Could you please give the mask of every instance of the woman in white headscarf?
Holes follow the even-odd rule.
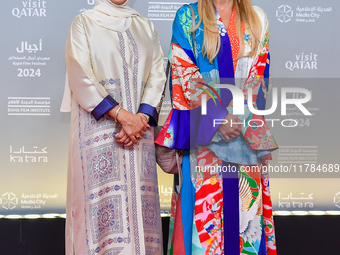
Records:
[[[165,80],[163,56],[155,26],[148,20],[126,5],[130,0],[97,0],[94,8],[77,16],[72,23],[66,45],[66,58],[68,79],[61,111],[71,111],[71,132],[69,159],[67,202],[66,245],[66,255],[74,255],[97,254],[101,255],[122,254],[162,254],[162,238],[154,144],[153,126],[157,125],[158,114],[156,109],[160,100]]]

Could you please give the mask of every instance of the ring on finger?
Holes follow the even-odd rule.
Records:
[[[142,137],[139,135],[134,136],[138,139],[140,139]]]

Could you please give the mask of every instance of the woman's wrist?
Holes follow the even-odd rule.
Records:
[[[114,117],[116,122],[118,122],[118,117],[119,113],[122,108],[120,105],[115,112],[115,116]]]
[[[122,124],[123,121],[124,123],[126,112],[127,114],[127,111],[119,105],[116,106],[108,111],[107,114],[111,117],[118,123]]]
[[[147,122],[149,122],[150,118],[150,116],[144,113],[140,112],[138,112],[139,115],[146,119]]]
[[[130,114],[130,119],[131,117],[131,113],[126,110],[123,108],[121,108],[117,117],[117,122],[118,122],[123,125],[128,119]]]

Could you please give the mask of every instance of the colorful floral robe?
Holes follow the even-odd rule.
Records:
[[[268,175],[262,172],[262,167],[271,157],[270,152],[278,147],[263,117],[252,113],[249,109],[247,94],[248,87],[252,89],[252,105],[255,109],[264,110],[267,94],[270,89],[269,77],[268,20],[262,9],[254,7],[261,21],[262,31],[256,55],[252,57],[243,57],[237,61],[233,61],[238,54],[240,46],[236,28],[236,10],[233,11],[228,29],[225,28],[217,10],[216,19],[221,38],[221,49],[212,64],[202,56],[203,32],[203,24],[197,29],[194,44],[190,31],[192,27],[192,16],[190,7],[186,5],[178,10],[173,26],[173,34],[171,51],[169,55],[172,65],[172,84],[171,88],[173,108],[160,134],[155,143],[175,149],[184,149],[182,171],[175,178],[175,187],[172,202],[172,212],[170,224],[170,236],[168,254],[205,255],[210,254],[253,255],[276,254],[274,228],[269,188]],[[244,95],[245,115],[237,115],[245,124],[239,137],[226,141],[217,131],[219,125],[211,125],[215,119],[224,119],[228,112],[233,112],[232,94],[227,89],[218,89],[216,84],[230,84],[239,87]],[[249,52],[252,43],[248,32],[243,25],[245,52]],[[201,115],[204,97],[209,99],[206,104],[207,115]],[[196,14],[196,25],[198,21],[197,4],[192,4]],[[225,172],[218,169],[230,169]],[[247,171],[251,166],[253,171]]]

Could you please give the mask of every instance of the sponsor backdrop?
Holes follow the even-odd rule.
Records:
[[[1,137],[0,200],[0,214],[64,213],[66,200],[66,183],[69,125],[70,114],[59,112],[64,87],[65,73],[64,47],[70,24],[74,17],[94,5],[94,0],[35,0],[13,0],[2,3],[0,22],[0,32],[3,37],[0,52],[0,68],[2,92],[0,96]],[[273,134],[281,148],[273,154],[274,160],[270,163],[271,187],[274,211],[289,210],[340,210],[339,157],[340,153],[339,146],[340,142],[338,110],[339,83],[340,73],[337,69],[339,65],[340,53],[337,46],[340,38],[334,31],[334,24],[340,24],[340,2],[328,0],[258,0],[253,3],[260,6],[267,12],[270,23],[271,41],[270,40],[273,87],[277,87],[277,95],[268,94],[269,99],[278,96],[278,106],[276,111],[267,118]],[[166,56],[169,49],[172,21],[178,8],[187,2],[169,1],[151,2],[143,0],[131,0],[131,6],[153,21],[158,29],[160,41]],[[310,91],[312,99],[304,105],[311,115],[304,115],[297,105],[287,105],[286,115],[281,114],[281,97],[286,95],[282,92],[282,88],[304,88]],[[159,171],[159,187],[162,211],[168,213],[171,201],[172,177]],[[160,122],[163,123],[170,108],[169,95],[163,105]],[[305,94],[290,90],[286,97],[303,100]],[[270,99],[267,107],[271,106]]]

